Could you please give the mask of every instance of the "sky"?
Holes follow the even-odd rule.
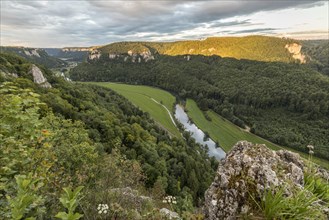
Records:
[[[265,35],[303,39],[329,39],[329,6],[328,1],[305,0],[227,0],[204,0],[200,1],[186,0],[155,0],[145,1],[109,0],[105,1],[91,0],[51,0],[47,1],[25,0],[18,1],[14,0],[1,0],[1,27],[0,46],[50,47],[83,46],[104,45],[112,42],[125,41],[172,41],[190,39],[202,39],[212,36],[228,36]]]

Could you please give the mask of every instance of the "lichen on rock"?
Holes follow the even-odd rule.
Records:
[[[303,169],[304,165],[299,155],[285,150],[281,150],[276,152],[269,149],[264,145],[260,144],[254,144],[244,141],[239,141],[227,155],[226,158],[221,161],[214,181],[206,192],[205,197],[205,201],[204,212],[207,219],[235,219],[242,215],[248,215],[253,206],[252,197],[259,198],[264,194],[264,192],[274,186],[284,186],[286,195],[291,194],[294,187],[302,187],[304,183]]]

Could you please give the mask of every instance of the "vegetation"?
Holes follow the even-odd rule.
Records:
[[[111,89],[117,92],[125,97],[135,105],[145,112],[149,113],[152,118],[157,122],[161,124],[171,135],[175,135],[178,138],[180,134],[177,128],[173,123],[167,111],[161,104],[162,103],[170,112],[175,102],[175,97],[169,93],[163,90],[155,88],[144,86],[131,85],[123,84],[112,83],[100,82],[94,82],[90,84],[93,84],[103,86]]]
[[[308,163],[304,169],[304,179],[305,183],[303,187],[294,186],[292,193],[288,194],[286,193],[286,189],[284,185],[277,187],[273,186],[265,192],[260,202],[255,201],[258,200],[251,195],[252,198],[258,208],[260,213],[258,218],[263,219],[327,219],[328,215],[327,211],[329,207],[329,188],[328,179],[325,180],[319,173],[316,166],[315,168],[312,164],[312,157],[314,148],[312,145],[308,145],[309,155]]]
[[[289,147],[299,151],[306,152],[303,146],[312,143],[318,147],[316,156],[329,160],[329,144],[328,140],[329,132],[327,121],[329,120],[329,78],[307,66],[298,64],[290,64],[275,62],[262,62],[224,58],[213,56],[209,57],[201,56],[192,56],[189,62],[182,56],[158,56],[153,62],[139,63],[125,62],[119,59],[113,60],[102,59],[88,63],[82,63],[71,71],[70,75],[73,80],[88,81],[112,81],[155,86],[176,94],[181,98],[190,98],[196,101],[201,110],[206,111],[210,109],[239,126],[243,128],[247,125],[251,128],[251,132],[276,144]]]
[[[48,55],[46,51],[43,49],[32,48],[16,47],[2,47],[1,45],[0,49],[0,53],[1,52],[11,53],[25,58],[31,62],[39,64],[44,66],[48,68],[59,68],[64,67],[68,64],[66,62],[57,58]]]
[[[309,40],[307,41],[302,41],[303,45],[302,52],[306,54],[308,57],[309,61],[309,65],[311,66],[320,72],[324,74],[329,76],[329,59],[328,61],[329,53],[329,41],[327,40]]]
[[[1,67],[0,78],[1,85],[0,90],[1,99],[0,106],[0,175],[0,215],[2,219],[46,218],[57,216],[63,219],[71,215],[79,218],[80,214],[89,219],[95,218],[104,219],[118,218],[123,219],[143,218],[148,219],[152,216],[160,216],[157,207],[169,207],[161,202],[165,194],[177,197],[177,205],[173,208],[180,213],[193,211],[193,207],[201,203],[205,191],[212,181],[217,164],[214,158],[209,158],[205,149],[195,143],[193,139],[186,136],[186,140],[174,137],[170,138],[148,115],[134,106],[126,99],[109,89],[97,86],[70,83],[53,75],[49,70],[42,68],[44,74],[52,85],[50,89],[41,88],[32,82],[28,72],[32,64],[21,58],[7,54],[0,54]],[[81,201],[68,187],[74,189],[83,185]],[[98,204],[108,204],[107,213],[97,211]],[[66,196],[61,195],[63,188],[67,191]],[[12,73],[18,74],[18,78],[12,77]]]
[[[234,144],[241,140],[246,140],[253,143],[264,144],[268,147],[273,150],[279,150],[286,147],[279,146],[264,139],[256,135],[245,129],[239,127],[211,110],[204,112],[201,111],[193,100],[187,98],[186,105],[186,109],[188,115],[199,128],[208,133],[211,139],[218,143],[220,147],[226,151],[229,151]],[[327,160],[315,157],[313,157],[313,161],[323,167],[329,170],[329,164]],[[288,148],[288,150],[297,152],[306,159],[308,159],[308,154],[291,149]]]
[[[284,39],[272,37],[258,36],[248,36],[246,37],[213,37],[202,40],[196,40],[172,42],[168,43],[152,42],[122,42],[110,44],[98,49],[105,53],[125,54],[129,51],[136,53],[149,52],[157,54],[168,55],[173,56],[189,54],[194,55],[203,55],[207,56],[216,55],[223,57],[232,57],[238,59],[245,59],[263,61],[271,61],[294,62],[294,59],[284,46],[297,41],[290,39]]]
[[[209,134],[211,139],[219,143],[220,147],[222,147],[225,151],[229,151],[238,141],[245,140],[253,143],[264,144],[268,147],[274,150],[280,149],[280,147],[247,131],[235,125],[209,109],[206,113],[210,119],[210,121],[205,118],[204,114],[198,107],[196,103],[192,99],[187,99],[186,104],[186,109],[188,115],[198,127]]]
[[[318,200],[317,196],[310,194],[307,188],[303,189],[298,189],[291,195],[287,197],[284,193],[284,186],[277,191],[278,192],[273,192],[273,190],[268,190],[265,194],[262,200],[260,207],[263,213],[265,219],[292,219],[296,220],[303,219],[325,219],[326,216],[321,208],[314,205]]]

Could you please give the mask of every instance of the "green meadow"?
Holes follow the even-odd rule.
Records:
[[[227,152],[233,147],[235,143],[241,140],[245,140],[253,143],[264,144],[271,149],[276,150],[282,149],[284,148],[264,139],[243,129],[239,127],[212,111],[207,111],[207,113],[211,119],[211,121],[207,120],[204,115],[202,111],[198,108],[197,104],[191,99],[187,99],[186,105],[187,113],[188,115],[199,128],[205,132],[209,132],[208,133],[211,139],[218,142],[221,147]],[[324,167],[329,168],[328,161],[318,158],[313,157],[313,161],[320,165]],[[303,158],[308,158],[307,154],[293,150],[289,148],[284,147],[285,149],[299,153]]]
[[[163,128],[169,132],[173,136],[180,137],[180,132],[173,123],[166,109],[161,105],[164,105],[170,112],[173,116],[172,110],[175,102],[175,97],[168,92],[157,88],[146,86],[106,82],[88,82],[89,84],[93,84],[109,88],[115,91],[125,97],[144,112],[148,112],[153,119]],[[284,148],[298,153],[304,158],[308,158],[307,154],[300,152],[294,150],[286,147],[282,147],[249,132],[235,125],[211,110],[207,111],[208,116],[212,119],[210,121],[206,119],[203,112],[199,109],[196,103],[191,99],[187,99],[186,104],[187,114],[200,129],[209,134],[210,138],[218,142],[221,147],[227,152],[234,146],[234,144],[241,140],[245,140],[253,143],[264,144],[271,149],[275,150],[284,149]],[[324,167],[329,168],[328,161],[318,158],[313,157],[313,161]]]
[[[211,120],[212,121],[208,121],[205,117],[203,113],[198,107],[196,103],[192,99],[187,99],[186,106],[187,112],[188,110],[188,115],[199,128],[204,131],[208,132],[211,138],[219,143],[222,148],[226,151],[230,150],[235,143],[240,140],[246,140],[255,143],[262,144],[266,144],[270,148],[274,150],[280,149],[279,146],[272,143],[253,134],[246,131],[220,116],[211,110],[206,113],[210,116]]]
[[[136,85],[130,85],[117,83],[103,82],[88,82],[89,84],[93,84],[109,88],[115,91],[125,97],[144,112],[148,112],[152,118],[170,133],[170,134],[178,137],[180,135],[179,131],[173,123],[170,117],[168,112],[160,103],[162,103],[170,112],[173,116],[172,112],[173,106],[175,102],[175,97],[170,93],[160,89],[152,87]]]

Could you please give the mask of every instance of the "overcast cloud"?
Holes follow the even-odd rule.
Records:
[[[301,1],[297,0],[253,1],[248,0],[232,1],[216,1],[212,0],[198,1],[136,1],[127,1],[123,0],[111,1],[80,0],[70,1],[59,0],[39,1],[29,1],[1,0],[1,45],[19,45],[37,47],[87,46],[104,44],[116,41],[131,41],[150,40],[168,41],[184,39],[196,39],[211,36],[219,36],[249,34],[258,34],[281,35],[292,33],[303,33],[303,37],[307,38],[307,33],[320,33],[316,37],[326,38],[328,34],[328,3],[324,1]],[[273,16],[282,13],[279,18],[273,20]]]

